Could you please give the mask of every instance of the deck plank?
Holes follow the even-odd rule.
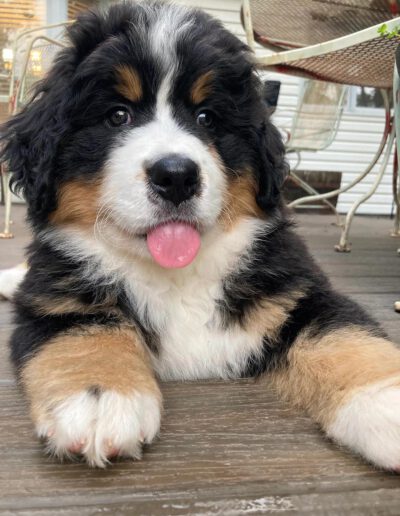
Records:
[[[11,306],[5,302],[0,302],[0,505],[0,514],[47,516],[54,514],[68,516],[104,513],[164,516],[279,513],[284,514],[398,515],[400,505],[400,477],[376,470],[322,436],[317,427],[309,418],[282,403],[264,381],[167,383],[162,386],[165,398],[165,411],[160,438],[146,450],[141,462],[119,461],[107,470],[91,470],[83,463],[59,463],[43,455],[41,446],[34,437],[25,402],[15,380],[8,360],[6,344],[11,330]],[[400,261],[395,252],[400,242],[387,236],[392,223],[385,219],[357,218],[353,233],[353,253],[337,254],[332,249],[339,233],[330,225],[331,217],[302,215],[299,219],[299,231],[304,234],[321,266],[332,274],[332,283],[368,308],[399,344],[400,315],[393,313],[393,301],[400,297]],[[16,240],[0,241],[0,269],[23,259],[23,250],[28,241],[28,232],[22,223],[24,211],[20,206],[14,210]]]

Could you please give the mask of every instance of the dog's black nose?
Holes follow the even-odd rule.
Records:
[[[176,206],[189,199],[199,191],[200,185],[199,168],[194,161],[182,155],[176,154],[170,154],[158,160],[146,169],[151,186],[155,192],[165,199],[173,202]]]

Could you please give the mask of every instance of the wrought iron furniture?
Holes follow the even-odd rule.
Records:
[[[275,0],[244,0],[243,17],[249,44],[254,48],[254,41],[279,51],[271,55],[256,57],[257,66],[263,70],[272,70],[312,79],[317,79],[347,85],[369,86],[381,89],[385,107],[385,125],[381,141],[376,153],[367,168],[348,184],[328,193],[301,197],[290,205],[295,206],[312,201],[327,200],[349,190],[365,178],[372,170],[380,156],[384,153],[383,161],[372,187],[356,201],[347,214],[339,243],[335,248],[339,251],[350,251],[349,233],[353,217],[358,207],[375,193],[381,181],[390,157],[394,136],[394,129],[389,100],[389,93],[393,83],[393,64],[395,51],[399,41],[398,37],[383,37],[379,31],[384,21],[388,34],[400,24],[400,17],[390,19],[392,15],[397,13],[397,3],[390,3],[385,0],[346,0],[335,2],[328,0],[293,0],[290,4],[290,13],[282,11],[282,3]],[[347,33],[355,30],[359,32]]]

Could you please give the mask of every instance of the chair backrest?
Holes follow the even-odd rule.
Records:
[[[293,0],[286,2],[280,0],[245,0],[249,8],[255,40],[261,45],[277,50],[305,47],[338,38],[386,21],[399,14],[398,2],[394,0]]]
[[[288,152],[293,151],[309,150],[314,151],[322,150],[330,145],[335,137],[339,125],[347,95],[346,94],[348,89],[346,86],[319,81],[308,80],[304,80],[301,89],[291,127],[288,141],[286,145]]]
[[[54,26],[50,26],[40,27],[26,31],[20,32],[15,39],[13,47],[13,62],[10,83],[10,91],[9,95],[10,103],[9,111],[12,115],[17,112],[28,102],[31,97],[35,83],[44,77],[48,71],[56,55],[66,44],[64,37],[64,29],[68,22]]]

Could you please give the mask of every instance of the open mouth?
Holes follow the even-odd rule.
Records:
[[[182,268],[187,266],[194,261],[199,251],[201,243],[200,232],[192,225],[186,222],[178,221],[173,221],[160,224],[148,231],[147,236],[147,246],[150,253],[156,263],[165,268]]]

